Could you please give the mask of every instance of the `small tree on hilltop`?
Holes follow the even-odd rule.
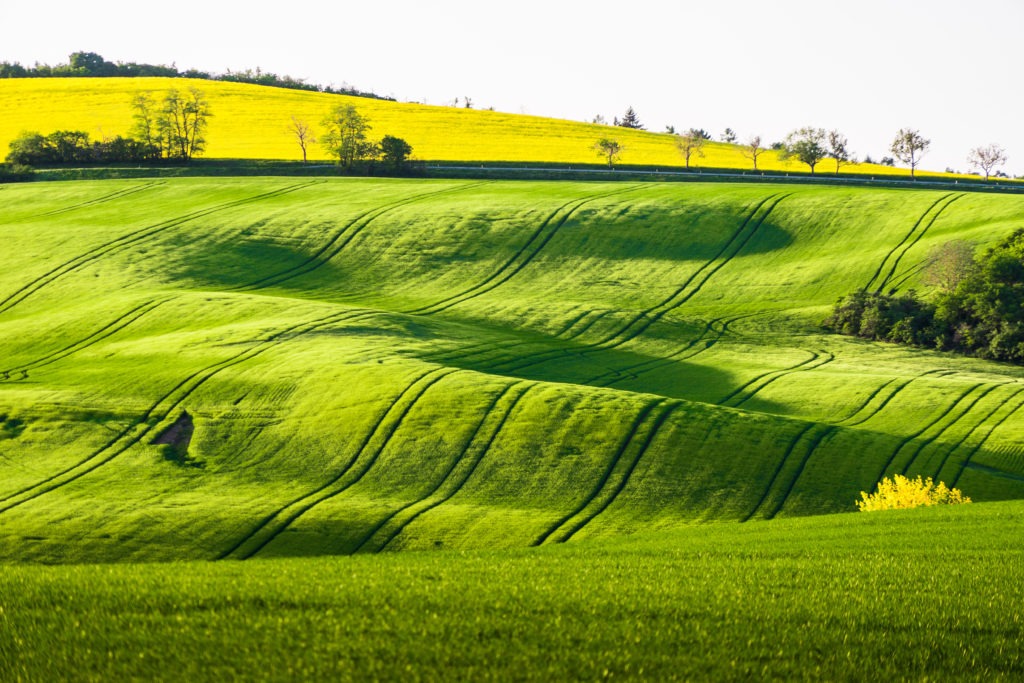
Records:
[[[592,146],[599,156],[606,158],[609,168],[613,168],[614,164],[621,156],[625,148],[615,139],[607,138],[602,138]]]
[[[156,103],[148,92],[140,92],[133,97],[131,105],[133,110],[133,125],[130,131],[130,136],[145,145],[149,149],[151,158],[159,159],[164,154],[164,139],[161,133],[160,115]]]
[[[701,130],[690,128],[687,132],[681,135],[676,138],[676,145],[679,152],[684,158],[686,169],[690,168],[691,157],[695,154],[700,157],[704,156],[703,149],[706,139]]]
[[[850,153],[848,149],[848,139],[837,130],[833,130],[828,133],[828,146],[829,144],[828,156],[834,160],[836,165],[835,172],[838,176],[841,165],[850,162]]]
[[[158,125],[167,157],[188,162],[196,155],[205,150],[206,142],[205,133],[207,126],[207,119],[212,115],[208,104],[202,92],[193,86],[186,92],[175,90],[168,91],[163,101]]]
[[[640,122],[636,113],[630,105],[627,109],[622,119],[618,121],[618,125],[622,127],[641,130],[645,128]]]
[[[897,159],[910,166],[911,178],[915,178],[915,169],[920,162],[920,158],[926,153],[930,146],[930,140],[924,138],[918,131],[907,128],[900,128],[889,149]]]
[[[320,141],[323,147],[333,156],[337,157],[338,164],[349,170],[355,162],[365,157],[371,150],[371,144],[366,141],[366,133],[371,128],[366,118],[358,112],[354,106],[349,104],[339,104],[323,119],[323,126],[327,129],[327,133],[321,137]]]
[[[790,133],[783,142],[783,159],[795,158],[810,167],[810,173],[814,174],[815,166],[829,154],[826,145],[826,133],[822,128],[804,127]]]
[[[1004,149],[993,143],[985,147],[980,147],[972,149],[968,157],[968,162],[972,168],[979,168],[983,170],[985,177],[985,181],[989,179],[991,172],[995,167],[1003,165],[1008,160]]]
[[[732,144],[736,142],[737,138],[735,133],[731,127],[727,127],[721,136],[721,141],[727,143]]]
[[[758,157],[764,153],[765,149],[762,145],[762,138],[758,134],[750,138],[742,150],[743,155],[753,161],[753,170],[758,171]]]

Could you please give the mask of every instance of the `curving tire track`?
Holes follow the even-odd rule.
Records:
[[[999,402],[990,410],[976,422],[974,426],[965,433],[955,444],[948,448],[935,471],[934,481],[940,481],[940,476],[942,471],[945,467],[951,455],[959,449],[967,440],[971,436],[985,425],[993,416],[1024,391],[1024,385],[1016,389],[1005,399]],[[990,434],[998,425],[996,424],[989,428],[988,434]],[[974,449],[973,448],[968,458],[972,457],[974,453],[980,445],[980,444]],[[1000,424],[1009,416],[1009,414],[997,423]],[[958,471],[962,473],[963,467]],[[987,440],[987,435],[982,441]]]
[[[979,468],[984,466],[975,465],[972,461],[974,457],[984,445],[995,431],[1011,417],[1015,415],[1024,405],[1024,400],[1021,400],[1001,418],[991,425],[988,431],[985,435],[978,443],[964,458],[956,475],[949,486],[955,488],[964,472],[968,468]],[[1008,401],[999,407],[1004,407],[1010,402]],[[1019,395],[1021,390],[1014,395]],[[1019,479],[1024,481],[1024,476]]]
[[[166,181],[158,180],[122,189],[95,199],[82,202],[62,208],[27,217],[19,220],[24,221],[53,216],[60,215],[81,209],[109,202],[147,190],[157,186],[166,185]]]
[[[949,411],[944,417],[952,416],[931,436],[922,440],[912,454],[902,469],[901,474],[906,475],[916,460],[927,446],[933,443],[961,420],[965,418],[978,403],[992,392],[1001,386],[1011,382],[1005,381],[990,385],[980,384],[975,387],[983,389],[967,403],[955,411]],[[970,394],[964,394],[965,399]]]
[[[918,243],[930,229],[941,215],[948,209],[950,205],[964,197],[965,193],[961,193],[951,198],[934,212],[929,221],[919,233],[907,244],[903,248],[893,261],[888,273],[878,285],[875,293],[880,293],[889,283],[894,276],[897,269],[901,261],[908,251]]]
[[[235,556],[239,559],[249,559],[258,553],[303,515],[321,503],[342,493],[361,480],[373,466],[412,408],[429,389],[446,377],[459,371],[451,368],[439,368],[421,374],[400,393],[388,408],[383,416],[367,434],[348,462],[326,483],[290,501],[267,516],[251,531],[217,558],[224,559]]]
[[[779,379],[794,373],[817,369],[833,361],[835,357],[833,353],[808,351],[809,358],[791,367],[779,370],[770,371],[757,376],[739,387],[722,399],[719,404],[738,408],[751,399],[762,390]]]
[[[209,365],[191,374],[165,393],[142,414],[102,446],[77,462],[33,484],[0,498],[0,514],[8,511],[76,480],[107,464],[143,439],[156,428],[179,406],[204,384],[223,370],[256,357],[287,341],[330,324],[357,320],[375,315],[376,311],[347,311],[295,324],[272,334],[264,339],[232,356]]]
[[[815,425],[818,429],[816,434],[810,438],[806,451],[788,484],[782,492],[776,504],[769,513],[765,514],[765,519],[773,519],[781,510],[789,498],[797,482],[803,473],[809,460],[824,440],[836,432],[839,428],[831,424],[827,426]]]
[[[660,302],[638,313],[616,330],[596,341],[581,348],[565,349],[555,349],[524,359],[517,359],[497,364],[493,367],[500,372],[515,372],[570,354],[583,354],[618,348],[640,335],[670,312],[680,307],[696,295],[712,276],[732,261],[752,238],[781,201],[792,195],[775,193],[761,200],[745,218],[718,252],[695,271],[671,294]]]
[[[432,315],[441,312],[491,291],[511,279],[530,263],[543,249],[570,217],[586,204],[605,198],[638,190],[647,185],[640,184],[617,190],[570,201],[562,205],[552,212],[530,236],[520,249],[496,270],[479,283],[460,292],[428,305],[406,311],[407,314]]]
[[[354,552],[360,552],[374,540],[375,552],[381,552],[413,522],[421,516],[445,503],[460,492],[484,458],[516,407],[534,385],[523,382],[517,382],[506,386],[493,400],[475,429],[460,457],[456,459],[431,491],[419,500],[411,502],[393,512],[371,529],[358,544]]]
[[[322,183],[324,181],[311,181],[297,184],[192,212],[176,218],[133,231],[91,249],[53,268],[16,290],[0,301],[0,314],[8,311],[35,293],[59,279],[101,258],[117,252],[193,220],[219,212],[291,193],[313,185]]]
[[[575,508],[535,539],[531,545],[538,546],[548,542],[564,542],[608,507],[625,486],[636,465],[660,427],[678,404],[667,404],[666,399],[659,399],[647,403],[638,413],[626,435],[609,461],[604,473],[588,496]],[[631,446],[635,452],[630,458],[626,455]]]
[[[314,253],[301,263],[269,276],[263,277],[248,283],[227,288],[224,291],[250,291],[273,286],[292,279],[306,275],[317,270],[332,260],[357,236],[371,223],[384,214],[407,205],[437,196],[466,190],[486,184],[492,181],[482,181],[407,197],[366,211],[352,219]]]
[[[15,381],[21,381],[28,378],[28,371],[47,366],[90,347],[110,337],[134,323],[173,298],[173,296],[157,300],[150,300],[130,310],[84,338],[51,353],[19,366],[0,371],[0,382]],[[10,377],[14,374],[21,375],[13,381]]]
[[[814,423],[809,423],[797,432],[778,461],[766,487],[758,500],[751,510],[741,519],[742,523],[751,520],[766,503],[776,483],[781,477],[786,465],[790,460],[798,445],[810,434],[806,451],[788,484],[782,489],[777,504],[773,506],[772,510],[764,515],[764,519],[770,519],[777,515],[787,500],[811,456],[825,438],[836,431],[839,427]]]
[[[935,207],[948,198],[953,196],[955,193],[948,193],[941,196],[932,203],[918,219],[911,228],[909,232],[885,255],[875,271],[863,288],[864,291],[868,291],[879,277],[885,269],[886,265],[897,251],[911,240],[916,233],[918,229]],[[880,291],[882,285],[880,285],[878,291]]]
[[[880,413],[893,399],[915,381],[931,375],[942,376],[953,374],[953,371],[934,369],[906,379],[895,387],[882,401],[879,405],[859,419],[853,421],[861,412],[865,411],[873,400],[887,387],[898,382],[900,378],[893,378],[876,388],[851,414],[836,423],[848,427],[856,426],[864,423]]]

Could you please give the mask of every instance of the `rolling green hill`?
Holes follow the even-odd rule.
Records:
[[[861,285],[885,290],[914,287],[929,248],[955,237],[989,245],[1024,220],[1024,198],[1004,195],[814,187],[263,178],[51,183],[0,187],[0,231],[6,254],[0,289],[0,560],[61,562],[305,556],[415,549],[524,547],[678,527],[701,521],[766,519],[852,510],[855,497],[889,472],[921,473],[954,484],[977,501],[1024,498],[1023,368],[824,335],[818,325],[835,299]]]

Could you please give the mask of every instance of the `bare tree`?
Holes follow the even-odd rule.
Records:
[[[701,131],[691,128],[685,133],[677,137],[676,144],[679,153],[684,157],[686,168],[690,168],[691,156],[695,154],[700,157],[704,157],[703,148],[706,138]]]
[[[593,145],[593,149],[597,152],[598,155],[606,158],[609,168],[613,168],[614,164],[621,156],[625,148],[615,139],[606,138],[602,138]]]
[[[758,135],[750,137],[742,150],[742,154],[753,162],[753,170],[758,171],[758,157],[766,151],[762,144],[762,138]]]
[[[850,162],[850,154],[848,148],[848,139],[837,130],[833,130],[828,133],[828,141],[829,147],[828,156],[834,160],[836,165],[835,172],[838,176],[841,165]]]
[[[307,149],[309,145],[316,143],[315,134],[311,125],[304,120],[292,116],[289,130],[295,137],[302,150],[303,163],[307,163]]]
[[[986,180],[988,180],[993,169],[998,166],[1005,164],[1008,159],[1004,149],[994,143],[984,147],[980,147],[972,149],[967,159],[969,164],[973,167],[982,169]]]
[[[918,131],[907,128],[901,128],[892,143],[890,149],[896,158],[905,163],[910,165],[911,178],[915,178],[915,169],[920,162],[920,158],[925,154],[930,146],[930,140],[924,138]]]
[[[927,285],[935,287],[944,292],[952,292],[971,272],[976,267],[974,259],[974,247],[968,242],[961,240],[953,240],[933,248],[929,254],[923,274],[922,280]]]
[[[813,176],[816,164],[829,155],[826,146],[826,132],[822,128],[804,127],[791,132],[783,141],[783,152],[782,156],[784,159],[795,158],[800,162],[808,165]]]

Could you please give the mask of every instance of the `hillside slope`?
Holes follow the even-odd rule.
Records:
[[[312,555],[406,549],[527,546],[664,528],[706,520],[744,520],[851,510],[857,493],[892,471],[937,476],[981,501],[1023,497],[1024,369],[824,335],[817,326],[834,299],[859,286],[887,289],[913,287],[929,248],[954,237],[987,245],[1024,221],[1024,197],[807,187],[263,178],[259,179],[73,182],[4,187],[0,234],[7,251],[0,291],[0,558],[63,561]]]
[[[598,139],[612,135],[626,147],[620,163],[675,167],[684,166],[671,135],[526,115],[387,101],[225,82],[159,78],[47,78],[43,79],[0,79],[0,98],[5,114],[0,120],[0,150],[5,155],[10,140],[26,129],[46,133],[61,129],[84,130],[96,139],[126,133],[131,128],[131,101],[136,92],[149,91],[156,96],[170,88],[197,87],[205,93],[214,113],[209,126],[207,158],[302,160],[301,150],[289,128],[293,116],[318,126],[325,115],[339,103],[352,104],[370,119],[374,139],[391,134],[411,142],[416,157],[424,160],[469,161],[552,162],[563,164],[600,164],[603,160],[591,149]],[[704,157],[692,159],[693,167],[751,169],[751,163],[734,144],[708,143]],[[779,159],[777,152],[767,150],[759,160],[761,170],[808,171],[804,164]],[[852,173],[904,175],[909,171],[871,164],[849,165],[842,170]],[[324,150],[314,144],[310,159],[326,160]],[[829,171],[830,161],[819,166],[819,173]]]

